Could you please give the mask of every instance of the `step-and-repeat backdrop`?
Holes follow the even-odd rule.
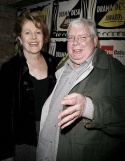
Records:
[[[108,52],[106,53],[118,59],[125,65],[125,0],[64,0],[55,0],[52,0],[44,2],[18,9],[18,15],[20,15],[23,11],[28,10],[31,12],[33,11],[40,10],[43,17],[46,21],[46,23],[48,26],[50,32],[51,40],[48,51],[51,54],[56,56],[57,57],[63,57],[67,54],[66,39],[66,33],[69,22],[76,18],[82,17],[92,19],[96,21],[98,32],[99,40],[99,44],[100,48],[102,48]]]

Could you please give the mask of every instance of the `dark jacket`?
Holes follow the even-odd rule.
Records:
[[[79,93],[86,96],[91,98],[94,106],[94,119],[90,120],[84,117],[79,118],[73,123],[67,127],[60,130],[59,141],[56,161],[121,161],[125,159],[125,66],[121,64],[118,60],[110,56],[108,56],[106,52],[99,48],[97,48],[93,59],[92,64],[90,63],[88,71],[92,71],[84,78],[85,72],[75,81],[72,88],[69,93]],[[40,161],[45,158],[47,158],[46,151],[42,149],[43,145],[41,141],[42,137],[41,134],[39,138],[38,151],[38,160]],[[55,90],[60,80],[64,70],[64,65],[57,71],[56,75],[58,75],[57,79],[57,83],[54,89]],[[42,115],[47,114],[47,108],[52,108],[48,106],[51,101],[52,95],[51,95],[44,106]],[[45,118],[43,116],[41,122],[41,126],[44,127]],[[52,144],[48,137],[47,144]],[[64,106],[63,109],[67,109],[67,106]],[[41,132],[43,131],[41,127]],[[93,68],[93,70],[89,70]]]
[[[57,161],[118,161],[125,159],[125,66],[121,64],[118,60],[111,57],[106,54],[106,52],[100,49],[97,49],[92,63],[94,67],[93,71],[86,78],[75,85],[70,92],[71,93],[75,92],[80,94],[85,95],[91,98],[94,105],[94,120],[89,120],[85,118],[78,119],[76,122],[66,128],[62,129],[60,133],[58,151],[57,157]]]
[[[8,158],[14,155],[14,145],[17,144],[26,144],[36,146],[37,144],[37,139],[36,130],[35,119],[34,98],[34,88],[31,80],[29,74],[29,70],[27,65],[26,60],[23,54],[19,53],[8,60],[1,66],[0,77],[0,130],[1,128],[0,137],[0,159]],[[51,55],[41,52],[44,57],[48,66],[48,70],[49,84],[50,88],[48,96],[51,92],[55,84],[56,80],[55,76],[55,72],[57,64],[56,59]]]

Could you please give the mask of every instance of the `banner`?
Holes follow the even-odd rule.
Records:
[[[121,62],[122,62],[123,65],[125,65],[125,41],[123,40],[107,40],[109,41],[105,40],[98,41],[100,42],[100,48],[104,49],[107,53],[108,54],[111,56],[114,56],[112,57],[116,58]]]
[[[66,36],[66,32],[69,24],[72,20],[77,18],[85,16],[83,17],[87,18],[87,12],[88,4],[88,0],[71,0],[69,1],[62,1],[64,2],[54,1],[53,4],[52,25],[51,34],[51,38],[65,38]],[[83,10],[84,8],[84,12]]]
[[[97,23],[98,35],[100,39],[110,39],[121,40],[125,40],[125,0],[97,0],[95,9],[94,14],[92,12],[92,17],[96,22]]]
[[[49,31],[51,30],[51,22],[52,8],[52,3],[54,2],[50,1],[46,1],[48,2],[37,3],[39,4],[32,5],[22,8],[18,9],[18,13],[17,16],[18,16],[24,12],[25,10],[29,10],[30,12],[39,11],[37,10],[41,11],[41,15],[45,21],[48,27]]]
[[[58,41],[52,40],[50,44],[49,51],[49,53],[59,58],[64,57],[67,53],[67,42],[65,41]]]
[[[66,41],[67,29],[70,22],[74,19],[82,17],[95,20],[97,27],[98,35],[99,39],[100,47],[107,51],[107,54],[109,54],[118,59],[124,64],[125,64],[125,48],[124,50],[125,42],[125,0],[57,0],[51,0],[53,1],[48,1],[39,3],[35,5],[29,6],[25,8],[19,9],[21,10],[17,12],[20,13],[26,9],[31,11],[40,10],[42,15],[46,21],[46,23],[49,29],[50,33],[51,41],[48,49],[49,53],[56,56],[57,57],[64,57],[67,53]]]

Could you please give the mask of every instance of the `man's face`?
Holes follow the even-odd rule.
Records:
[[[94,52],[96,45],[97,47],[97,43],[98,39],[96,35],[96,37],[91,35],[90,31],[88,26],[82,27],[84,26],[80,26],[78,27],[70,27],[69,29],[68,36],[67,49],[69,56],[69,57],[73,63],[73,66],[76,67],[80,64],[87,60],[90,55]]]

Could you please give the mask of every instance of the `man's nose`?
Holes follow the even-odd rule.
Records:
[[[74,37],[73,44],[74,45],[78,45],[79,44],[79,40],[78,37]]]

